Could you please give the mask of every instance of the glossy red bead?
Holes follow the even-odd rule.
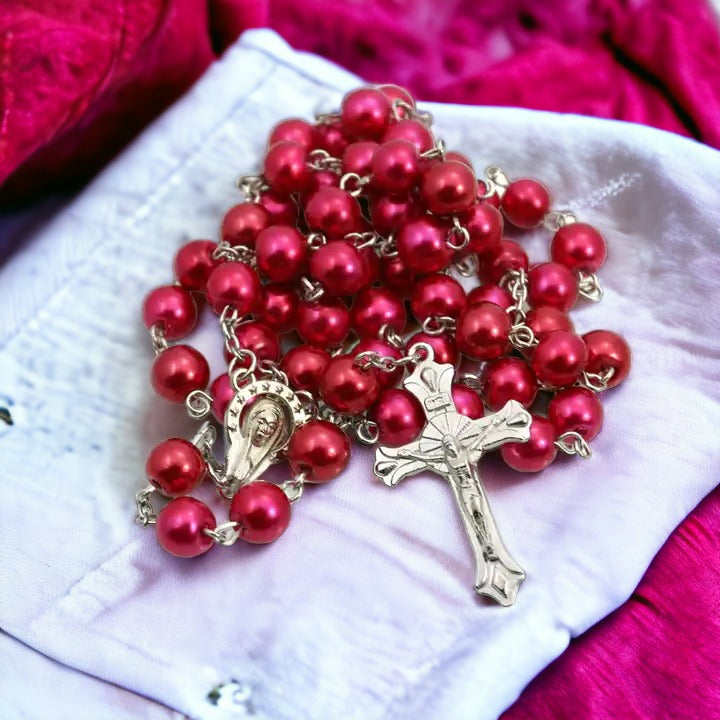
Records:
[[[407,347],[410,348],[413,344],[422,342],[428,344],[433,348],[434,354],[434,361],[440,364],[446,364],[457,365],[459,358],[459,352],[453,335],[449,333],[431,334],[420,331],[411,336],[407,342]]]
[[[434,316],[443,316],[455,318],[467,307],[467,297],[461,284],[449,275],[438,273],[422,277],[415,285],[410,296],[411,308],[417,320],[421,323],[427,318]]]
[[[354,300],[351,311],[351,320],[352,326],[358,336],[362,338],[370,337],[375,339],[379,335],[381,328],[386,325],[397,332],[402,334],[406,323],[406,313],[404,303],[394,292],[381,287],[362,290]]]
[[[169,347],[156,356],[151,369],[151,383],[156,393],[162,397],[172,402],[182,403],[190,392],[197,390],[204,390],[208,385],[210,373],[208,363],[202,354],[192,347],[185,345],[176,345]]]
[[[271,192],[264,192],[260,197],[258,203],[266,212],[268,216],[268,220],[266,226],[273,224],[280,225],[289,225],[293,226],[297,225],[299,217],[299,208],[295,201],[292,197],[283,197]]]
[[[451,393],[456,410],[461,414],[472,419],[478,419],[484,417],[484,408],[483,403],[478,393],[465,385],[456,383],[452,385]]]
[[[160,443],[152,449],[146,461],[145,469],[147,477],[151,484],[163,494],[169,497],[175,497],[187,494],[196,488],[204,479],[206,472],[206,465],[201,453],[195,445],[183,438],[171,438]]]
[[[528,302],[532,307],[545,306],[552,306],[566,313],[576,303],[578,296],[578,283],[577,276],[565,266],[555,262],[548,262],[533,266],[528,273]]]
[[[317,141],[316,130],[315,126],[303,119],[297,118],[288,118],[277,123],[271,130],[268,141],[268,146],[271,146],[281,141],[292,141],[302,146],[308,151],[316,147]]]
[[[321,298],[320,300],[311,302],[301,301],[298,307],[297,320],[297,330],[306,343],[323,347],[335,347],[341,343],[350,329],[350,314],[345,304],[338,298]]]
[[[553,237],[550,244],[550,253],[552,260],[574,270],[590,273],[596,272],[605,262],[607,255],[607,246],[604,237],[594,228],[589,224],[578,222],[565,225],[558,230]]]
[[[447,243],[448,228],[438,220],[429,216],[425,216],[403,226],[399,231],[396,238],[397,250],[404,263],[414,272],[421,275],[439,271],[445,268],[451,261],[453,252]]]
[[[306,238],[295,228],[287,225],[272,225],[259,233],[256,242],[256,256],[258,268],[267,278],[274,282],[285,282],[296,279],[305,272],[309,252]]]
[[[420,173],[420,161],[416,147],[410,141],[399,139],[385,141],[377,147],[373,155],[371,166],[373,190],[397,194],[403,194],[415,185]]]
[[[305,217],[311,230],[322,233],[329,239],[336,239],[361,230],[361,213],[358,201],[347,192],[336,187],[323,187],[310,196],[305,207]]]
[[[558,435],[571,431],[577,432],[587,441],[592,440],[599,432],[602,426],[604,415],[603,406],[595,392],[583,387],[570,387],[559,390],[550,401],[548,407],[548,418],[553,425]]]
[[[212,256],[218,244],[207,240],[194,240],[181,247],[175,256],[173,266],[175,277],[182,287],[192,291],[204,291],[208,276],[217,263]]]
[[[481,394],[484,402],[493,411],[498,411],[510,400],[516,400],[527,409],[532,404],[536,396],[538,388],[537,379],[534,372],[525,360],[514,357],[501,357],[487,364],[482,373],[482,389]]]
[[[342,174],[355,173],[361,177],[365,177],[371,173],[372,158],[379,143],[368,140],[352,143],[347,146],[344,151],[342,157]]]
[[[234,246],[243,246],[254,247],[257,236],[260,232],[271,224],[271,218],[266,208],[260,204],[245,202],[234,206],[227,210],[221,222],[220,235],[222,240]]]
[[[366,267],[364,259],[361,253],[353,243],[347,240],[334,240],[320,247],[312,254],[310,262],[310,274],[313,279],[321,283],[323,287],[330,295],[345,296],[353,295],[365,285],[366,277]]]
[[[412,96],[408,90],[400,86],[393,84],[383,84],[376,87],[381,91],[390,99],[391,103],[393,103],[397,100],[401,101],[413,108],[415,107],[415,102]],[[400,107],[395,110],[402,117],[405,112],[407,112],[404,108]]]
[[[226,408],[234,396],[235,392],[228,374],[224,372],[212,381],[209,392],[213,399],[211,405],[211,411],[216,420],[220,423],[224,423]]]
[[[156,536],[161,547],[174,556],[186,558],[195,557],[203,554],[212,548],[214,541],[203,531],[215,529],[216,525],[215,517],[209,507],[197,499],[190,497],[179,497],[172,500],[158,513],[156,527]]]
[[[624,338],[618,334],[607,330],[594,330],[582,336],[588,351],[586,370],[591,373],[602,374],[612,367],[614,373],[606,385],[610,388],[615,387],[621,383],[629,373],[632,361],[630,348]]]
[[[372,247],[368,246],[359,250],[363,258],[364,272],[364,278],[363,288],[368,288],[374,284],[380,277],[380,259],[377,253]]]
[[[536,339],[540,339],[546,335],[557,330],[561,330],[574,332],[574,324],[569,316],[564,312],[554,307],[546,306],[531,308],[526,315],[526,323],[532,330]]]
[[[382,391],[370,412],[370,418],[377,424],[378,432],[378,440],[381,445],[395,447],[403,445],[417,438],[424,427],[426,419],[423,407],[414,395],[407,390],[403,389],[392,388]]]
[[[481,201],[473,205],[465,212],[459,216],[460,222],[467,230],[469,234],[469,243],[466,249],[467,252],[484,253],[498,245],[502,237],[503,225],[502,215],[494,206],[487,202]]]
[[[255,481],[240,487],[231,500],[228,515],[230,521],[237,523],[237,531],[242,539],[252,544],[266,544],[274,541],[282,535],[288,527],[291,517],[291,508],[289,500],[285,493],[278,485],[264,481]]]
[[[508,315],[502,308],[492,303],[479,303],[468,307],[457,319],[456,337],[458,348],[462,353],[475,360],[492,360],[504,354],[508,346],[511,323]]]
[[[399,139],[406,140],[412,143],[416,148],[419,153],[426,152],[434,147],[434,138],[432,132],[424,125],[418,121],[408,119],[392,123],[383,136],[382,140],[385,142],[390,140]]]
[[[502,445],[500,450],[502,458],[509,467],[521,472],[538,472],[550,465],[557,455],[557,447],[555,446],[556,432],[551,422],[543,417],[532,414],[532,423],[530,429],[530,437],[527,443],[513,442]]]
[[[527,255],[520,245],[510,240],[502,239],[498,244],[479,257],[480,266],[479,271],[479,277],[484,282],[498,284],[509,270],[528,270],[529,263]]]
[[[505,311],[515,303],[512,296],[506,289],[494,284],[484,284],[475,288],[468,293],[467,300],[468,306],[483,302],[489,302],[497,305]]]
[[[346,94],[342,101],[340,111],[343,130],[349,136],[360,139],[380,139],[391,121],[391,100],[386,94],[376,88],[359,88]]]
[[[296,390],[304,390],[313,394],[317,393],[320,381],[330,361],[330,356],[327,351],[321,348],[308,345],[299,345],[290,349],[282,358],[280,364],[281,370],[286,373],[290,385]]]
[[[539,381],[549,386],[560,387],[571,384],[576,381],[586,366],[588,353],[584,341],[572,332],[558,330],[542,337],[532,353],[531,361],[532,367]]]
[[[351,451],[349,439],[343,431],[332,423],[322,420],[311,420],[295,430],[288,444],[287,455],[290,468],[295,475],[302,473],[306,475],[306,482],[317,483],[324,483],[338,476],[347,466]]]
[[[422,175],[420,186],[421,198],[428,210],[435,214],[446,215],[467,211],[475,201],[478,190],[477,180],[472,170],[463,163],[451,160],[430,166]]]
[[[397,361],[403,356],[400,350],[384,341],[376,338],[364,338],[355,347],[352,352],[353,356],[357,356],[364,352],[374,352],[380,357],[389,357]],[[370,368],[370,371],[374,373],[381,389],[396,386],[402,377],[404,372],[402,367],[398,367],[389,373],[377,368]]]
[[[379,386],[375,373],[358,367],[353,356],[338,356],[332,358],[320,382],[320,395],[323,401],[332,409],[342,413],[356,414],[364,412],[375,402],[379,391]]]
[[[174,340],[185,336],[195,327],[198,316],[198,310],[195,302],[190,292],[184,288],[171,285],[156,288],[146,295],[143,304],[142,313],[144,325],[149,329],[156,325],[162,332],[167,340]]]
[[[538,181],[530,178],[521,178],[511,182],[501,200],[501,206],[508,220],[514,225],[520,228],[533,228],[540,224],[543,218],[550,209],[550,196],[546,187]]]
[[[259,361],[267,360],[275,363],[280,357],[280,344],[277,334],[266,325],[260,322],[254,321],[240,324],[236,329],[236,336],[242,348],[252,351]]]
[[[337,158],[341,158],[345,149],[350,141],[346,135],[340,122],[332,122],[328,123],[323,123],[317,126],[317,147],[328,152],[330,156]]]
[[[258,275],[248,264],[241,262],[223,262],[213,269],[208,278],[206,294],[209,304],[219,315],[227,305],[231,307],[241,315],[251,313],[260,304],[261,286]]]
[[[395,195],[377,194],[370,197],[369,202],[369,212],[373,228],[380,234],[390,234],[405,224],[419,217],[423,212],[414,196],[404,195],[393,196]]]
[[[415,274],[406,264],[399,255],[380,258],[380,277],[382,284],[403,298],[410,293],[415,281]]]
[[[312,177],[306,193],[301,197],[301,201],[304,202],[313,194],[323,187],[339,187],[340,179],[341,179],[339,175],[329,170],[321,170],[312,172]]]
[[[277,333],[287,333],[296,328],[296,318],[299,299],[297,294],[293,287],[289,285],[270,283],[262,288],[260,303],[255,313],[256,317]]]
[[[271,190],[282,196],[304,191],[309,186],[311,179],[311,171],[307,163],[307,149],[297,142],[287,141],[280,141],[268,148],[264,159],[263,174]]]
[[[462,163],[468,167],[472,170],[474,170],[472,161],[464,154],[457,151],[449,151],[445,153],[443,160],[439,160],[439,162],[448,161],[454,161]]]

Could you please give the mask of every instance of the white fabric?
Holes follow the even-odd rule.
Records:
[[[16,425],[0,428],[0,556],[3,574],[0,624],[12,636],[67,665],[149,697],[196,718],[236,717],[245,713],[267,720],[330,719],[493,718],[513,702],[526,683],[576,636],[626,600],[667,535],[716,483],[720,453],[720,338],[715,310],[719,307],[720,154],[674,135],[635,125],[515,109],[428,105],[447,144],[468,154],[479,168],[497,162],[512,176],[533,175],[547,182],[559,207],[571,207],[606,233],[611,255],[601,274],[607,297],[574,313],[580,331],[607,326],[626,335],[636,355],[632,375],[623,387],[605,394],[606,422],[590,461],[563,459],[539,476],[520,476],[488,457],[482,467],[491,503],[507,545],[528,574],[515,607],[506,609],[480,602],[472,591],[471,557],[447,485],[432,476],[412,478],[392,490],[372,480],[370,450],[355,450],[349,470],[327,486],[310,489],[298,504],[288,533],[273,546],[220,548],[195,561],[174,560],[157,547],[152,532],[132,524],[134,491],[142,485],[145,453],[157,440],[191,430],[180,409],[152,396],[146,381],[152,353],[137,310],[145,291],[170,279],[172,252],[189,237],[215,237],[219,216],[238,199],[232,183],[238,173],[257,169],[268,129],[280,117],[330,109],[357,79],[324,61],[292,51],[270,31],[250,32],[194,89],[103,173],[82,196],[11,259],[0,272],[0,379]],[[243,688],[232,711],[211,705],[206,696],[214,686],[232,679]],[[194,339],[203,348],[218,342],[210,317]],[[527,243],[534,259],[546,258],[547,235],[539,234]]]

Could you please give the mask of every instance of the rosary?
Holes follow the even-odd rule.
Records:
[[[362,443],[377,444],[374,473],[388,487],[425,470],[448,479],[475,558],[474,590],[502,605],[512,605],[525,574],[500,539],[478,471],[481,455],[498,448],[504,463],[520,472],[537,472],[551,464],[559,452],[586,458],[604,419],[599,393],[624,381],[632,358],[624,338],[606,329],[577,335],[568,312],[580,298],[596,303],[603,295],[596,273],[608,252],[603,235],[568,211],[551,210],[548,189],[534,178],[509,179],[499,167],[490,167],[479,181],[469,159],[432,134],[430,113],[418,110],[409,92],[395,85],[358,88],[345,96],[339,113],[318,115],[314,123],[287,118],[272,129],[261,175],[243,176],[236,181],[244,200],[227,211],[221,223],[219,242],[194,240],[181,247],[174,259],[175,283],[152,290],[145,298],[142,315],[155,351],[150,380],[157,395],[181,405],[201,424],[193,439],[171,438],[153,448],[146,461],[147,486],[136,494],[137,522],[155,525],[158,543],[171,555],[195,558],[216,545],[273,542],[288,528],[292,508],[308,485],[326,483],[342,473],[350,458],[349,434]],[[186,344],[172,344],[193,330],[203,298],[219,318],[228,370],[210,383],[210,367],[201,352]],[[520,244],[503,236],[504,221],[521,230],[543,226],[552,233],[549,262],[532,265]],[[229,505],[228,520],[218,524],[209,506],[189,494],[207,478]],[[265,469],[276,462],[287,462],[289,479],[281,484],[260,479]],[[218,422],[224,429],[224,456],[215,450]],[[478,278],[481,284],[468,293],[458,278]],[[170,499],[156,515],[151,500],[157,494]]]

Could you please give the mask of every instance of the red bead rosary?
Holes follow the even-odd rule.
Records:
[[[349,432],[364,443],[379,443],[375,472],[389,485],[423,466],[452,479],[461,508],[485,498],[475,473],[461,469],[498,445],[503,460],[515,470],[534,473],[550,465],[559,451],[585,456],[604,419],[598,393],[621,383],[630,371],[630,350],[621,336],[605,329],[577,335],[568,313],[580,297],[596,302],[603,294],[595,274],[607,258],[604,236],[566,211],[551,211],[548,189],[532,178],[509,180],[499,168],[491,167],[479,181],[468,157],[451,151],[430,131],[431,115],[417,109],[411,94],[393,84],[356,89],[345,96],[339,113],[318,116],[314,124],[301,119],[286,119],[272,128],[261,174],[237,180],[245,200],[227,211],[220,227],[220,243],[197,239],[180,248],[174,260],[175,283],[152,290],[144,300],[143,315],[156,353],[150,377],[155,391],[168,401],[185,404],[192,418],[204,421],[194,440],[167,439],[152,450],[145,464],[149,485],[137,494],[138,522],[156,525],[158,543],[173,555],[189,558],[240,539],[268,544],[283,534],[305,485],[331,481],[343,471],[350,457]],[[509,605],[524,574],[507,556],[494,577],[487,548],[503,547],[498,537],[465,518],[469,537],[484,549],[475,589]],[[188,344],[168,344],[188,334],[197,323],[199,294],[219,316],[229,370],[211,383],[208,362]],[[503,237],[504,220],[519,230],[544,226],[551,231],[550,261],[531,266],[521,244]],[[228,521],[218,525],[209,507],[189,494],[208,477],[229,505]],[[278,484],[259,479],[266,466],[287,460],[291,480]],[[217,432],[211,416],[224,427],[227,447],[223,463],[213,450]],[[156,492],[171,499],[156,516],[150,500]],[[467,293],[462,278],[478,277],[482,284]],[[444,427],[435,443],[426,427]]]

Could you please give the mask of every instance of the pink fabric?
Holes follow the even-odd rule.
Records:
[[[657,126],[720,148],[720,35],[710,7],[697,0],[508,0],[489,4],[470,0],[346,0],[133,0],[6,0],[0,9],[0,181],[5,204],[41,195],[52,187],[68,187],[86,180],[161,110],[181,94],[244,28],[270,24],[296,47],[322,54],[373,81],[392,81],[409,86],[420,98],[465,103],[512,105],[622,119]],[[717,588],[720,559],[720,491],[715,491],[679,528],[655,560],[633,599],[583,637],[536,679],[503,719],[542,718],[715,717],[720,701],[716,669],[720,663],[720,605]]]

